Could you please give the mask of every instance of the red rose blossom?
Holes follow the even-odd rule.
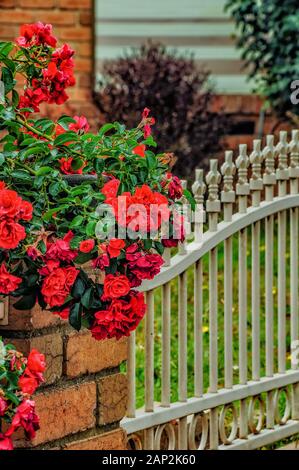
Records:
[[[76,268],[70,266],[66,268],[58,268],[50,273],[44,280],[41,291],[43,295],[45,300],[50,307],[61,306],[65,301],[70,292],[71,288],[75,281],[79,272]]]
[[[146,146],[144,144],[140,144],[138,145],[134,148],[132,152],[134,152],[132,153],[141,157],[145,157]]]
[[[21,390],[24,394],[27,394],[32,395],[35,391],[39,385],[39,381],[35,374],[33,374],[27,369],[25,369],[25,371],[23,375],[19,378],[18,384]]]
[[[25,228],[11,219],[2,219],[0,222],[0,248],[5,249],[12,249],[17,247],[20,241],[24,240],[26,236]]]
[[[117,274],[109,274],[105,277],[104,284],[104,297],[107,299],[115,299],[127,295],[130,290],[130,283],[128,279],[125,275]]]
[[[107,250],[109,254],[110,258],[115,258],[119,256],[121,252],[121,250],[125,247],[125,243],[124,240],[120,239],[111,239],[110,238],[109,243]]]
[[[0,451],[9,451],[13,450],[12,438],[5,436],[5,434],[0,433]]]
[[[76,123],[71,123],[69,126],[69,130],[71,130],[75,132],[80,132],[78,131],[86,132],[88,131],[90,126],[89,125],[85,116],[74,116],[74,121],[75,119]]]
[[[66,320],[69,318],[70,309],[68,308],[66,308],[61,311],[59,311],[51,312],[55,315],[59,316],[61,319]]]
[[[33,439],[35,436],[35,431],[39,429],[39,419],[35,411],[35,404],[33,400],[25,399],[18,407],[16,413],[14,417],[10,428],[6,435],[12,435],[18,428],[23,427],[25,432],[26,437],[29,439]]]
[[[0,417],[4,415],[6,411],[8,406],[7,402],[4,398],[0,396]]]
[[[131,330],[135,330],[145,313],[146,307],[143,293],[132,290],[129,295],[129,299],[125,300],[117,299],[113,300],[107,310],[98,311],[95,315],[95,320],[91,330],[92,335],[96,340],[100,340],[114,337],[118,339],[124,336],[129,336]]]
[[[44,372],[46,368],[45,357],[45,356],[35,349],[32,349],[28,357],[27,362],[27,366],[30,371],[34,373],[40,373]]]
[[[58,239],[53,242],[47,243],[47,251],[45,256],[49,261],[49,259],[65,261],[69,262],[74,260],[77,256],[78,253],[77,250],[72,250],[70,247],[70,241],[73,237],[73,233],[70,231],[65,235],[63,239]]]
[[[101,190],[101,192],[105,195],[107,199],[114,198],[117,196],[118,189],[120,184],[120,182],[118,179],[114,178],[113,179],[106,183],[104,185]]]
[[[24,203],[21,198],[15,191],[7,189],[2,189],[0,192],[0,217],[4,216],[10,218],[14,218],[20,215],[19,214],[19,213],[22,202]]]
[[[168,193],[169,197],[173,200],[179,199],[181,198],[183,194],[183,190],[180,179],[176,176],[172,176],[171,174],[171,181],[170,181],[168,189]]]
[[[21,278],[13,275],[8,272],[4,263],[2,263],[0,267],[0,294],[4,294],[6,295],[10,293],[15,291],[18,287],[22,280]]]
[[[159,273],[164,262],[163,258],[158,254],[145,254],[139,253],[140,256],[136,259],[128,263],[128,266],[132,274],[140,280],[148,279],[148,280],[152,279]]]
[[[95,245],[95,241],[92,239],[82,240],[79,246],[79,250],[84,253],[88,253],[93,249]]]

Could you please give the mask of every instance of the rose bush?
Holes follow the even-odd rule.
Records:
[[[164,246],[176,246],[184,237],[183,229],[177,227],[181,219],[178,201],[184,194],[179,180],[169,172],[163,155],[154,153],[155,142],[150,132],[155,121],[146,107],[137,128],[129,129],[117,122],[105,124],[96,134],[90,132],[85,116],[62,116],[56,121],[35,116],[43,102],[62,104],[67,98],[67,88],[74,85],[73,64],[74,51],[66,44],[58,47],[50,25],[36,24],[22,26],[20,36],[15,43],[0,43],[1,77],[4,84],[4,98],[0,108],[0,128],[3,132],[0,160],[0,293],[18,298],[14,306],[19,310],[32,308],[36,303],[69,321],[74,328],[80,329],[82,325],[90,329],[96,339],[120,337],[135,329],[145,312],[144,295],[135,290],[144,279],[152,279],[161,270]],[[101,281],[96,282],[86,267],[91,265],[95,272],[102,272]],[[23,77],[24,89],[20,96],[17,90],[17,77]],[[185,190],[185,197],[190,198],[190,194]]]
[[[46,366],[44,356],[34,349],[30,353],[27,359],[11,345],[4,345],[0,337],[0,450],[13,450],[12,436],[19,428],[23,428],[27,439],[34,439],[35,433],[39,428],[39,420],[35,410],[35,402],[30,398],[37,388],[44,380],[43,376]]]

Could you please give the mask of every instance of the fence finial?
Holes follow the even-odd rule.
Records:
[[[217,231],[217,222],[218,218],[217,213],[219,213],[221,209],[221,206],[219,198],[219,185],[221,180],[221,176],[218,170],[218,159],[210,159],[210,170],[206,177],[206,182],[208,186],[208,199],[206,205],[206,209],[209,214],[209,231]]]
[[[192,186],[192,190],[194,197],[196,205],[194,215],[194,224],[195,238],[195,242],[201,242],[202,233],[203,229],[203,223],[205,222],[204,199],[204,195],[206,191],[206,185],[204,182],[204,174],[202,169],[195,169],[195,180]]]
[[[190,208],[186,196],[183,194],[180,200],[181,204],[182,204],[181,213],[183,217],[184,230],[186,234],[186,238],[190,237],[191,230],[190,229],[190,223],[191,217]],[[179,254],[181,255],[185,255],[186,253],[186,249],[187,245],[186,240],[184,241],[179,243]],[[187,181],[185,180],[181,180],[182,189],[185,190],[187,189]]]
[[[275,148],[275,153],[278,157],[278,163],[276,171],[277,180],[279,181],[279,196],[284,196],[286,193],[286,182],[289,178],[288,159],[288,153],[287,132],[285,131],[280,131],[279,136],[279,141]]]
[[[263,157],[261,151],[261,140],[256,138],[253,142],[253,150],[250,156],[250,162],[252,166],[252,175],[250,179],[250,189],[253,193],[252,194],[252,205],[255,207],[259,206],[260,202],[260,192],[263,188],[263,181],[261,177],[261,165]]]
[[[299,165],[299,130],[293,130],[292,133],[292,138],[290,144],[289,143],[288,149],[290,153],[290,158],[289,175],[291,182],[291,192],[292,194],[296,194],[298,193]]]
[[[221,200],[224,204],[224,221],[228,222],[231,221],[232,215],[232,206],[235,201],[235,192],[233,186],[234,176],[236,171],[236,167],[233,161],[233,152],[229,150],[225,152],[225,161],[221,167],[221,172],[223,176],[223,189],[221,193]]]
[[[247,155],[247,145],[242,143],[239,147],[239,156],[237,157],[236,164],[238,171],[238,181],[236,187],[236,193],[239,198],[239,212],[242,213],[246,212],[247,208],[247,196],[249,195],[250,189],[247,176],[248,174],[249,159]]]
[[[272,201],[274,192],[274,187],[276,183],[275,164],[274,156],[275,152],[274,141],[274,135],[267,135],[266,140],[266,145],[262,151],[262,155],[265,161],[265,171],[263,175],[263,182],[266,187],[266,201]]]

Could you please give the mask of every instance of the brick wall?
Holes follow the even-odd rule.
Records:
[[[47,363],[46,381],[35,395],[37,411],[40,417],[40,429],[32,443],[25,441],[22,434],[16,435],[15,447],[30,447],[34,449],[101,450],[126,449],[126,437],[124,432],[119,426],[119,421],[123,418],[126,409],[127,391],[126,376],[119,372],[119,365],[127,358],[127,340],[114,341],[110,340],[96,342],[88,331],[76,332],[57,317],[36,307],[30,311],[21,312],[16,310],[10,304],[9,321],[8,326],[0,326],[0,335],[7,341],[14,344],[20,351],[27,354],[34,347],[45,354]]]

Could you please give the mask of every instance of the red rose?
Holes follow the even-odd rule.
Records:
[[[110,239],[107,251],[109,252],[110,258],[115,258],[119,256],[121,252],[121,248],[122,250],[125,246],[125,244],[124,240],[120,239]]]
[[[58,315],[61,319],[66,320],[68,320],[69,316],[70,310],[69,308],[66,308],[61,311],[51,312],[55,315]]]
[[[18,216],[22,201],[22,200],[15,191],[7,189],[2,189],[0,192],[0,217],[5,216],[5,217],[14,218],[14,217]]]
[[[31,203],[27,201],[22,201],[19,212],[19,215],[20,219],[27,221],[31,220],[32,218],[32,216],[33,208]]]
[[[77,276],[79,272],[75,267],[69,266],[71,267],[64,268],[63,267],[66,278],[65,283],[67,288],[70,290],[74,283],[75,283]]]
[[[176,176],[172,176],[171,174],[171,178],[172,178],[169,184],[168,190],[168,194],[171,199],[174,200],[179,199],[181,198],[183,194],[183,190],[180,179]]]
[[[46,368],[45,357],[45,356],[35,349],[32,349],[28,357],[27,362],[27,366],[30,371],[31,372],[36,373],[40,373],[44,372]]]
[[[92,260],[92,265],[94,269],[98,269],[102,270],[106,269],[104,268],[109,266],[109,264],[110,264],[108,255],[105,253],[103,253],[103,254],[96,258],[97,259]]]
[[[95,241],[92,239],[87,239],[89,240],[84,240],[80,243],[79,250],[84,253],[88,253],[93,249],[95,245]]]
[[[104,284],[104,297],[108,299],[115,299],[121,297],[122,297],[128,294],[130,290],[130,283],[128,279],[125,275],[115,274],[110,274],[105,277]]]
[[[81,131],[86,132],[88,131],[90,126],[89,125],[85,116],[74,116],[74,121],[75,119],[76,123],[71,123],[69,126],[69,130],[71,130],[75,132],[77,132]]]
[[[50,273],[44,280],[41,291],[43,295],[45,300],[50,307],[61,306],[65,301],[70,292],[71,287],[74,283],[79,272],[76,268],[72,267],[66,268],[58,268]]]
[[[61,172],[68,175],[71,174],[82,174],[83,169],[85,165],[83,161],[83,163],[81,167],[79,169],[75,170],[72,168],[73,159],[72,157],[66,158],[64,157],[59,160]]]
[[[0,451],[9,451],[13,450],[13,446],[12,441],[10,437],[6,437],[5,435],[0,433]]]
[[[142,255],[141,252],[138,259],[129,262],[128,266],[132,274],[134,275],[141,281],[145,279],[152,279],[159,273],[162,266],[164,262],[163,258],[158,254],[148,254]]]
[[[58,239],[53,242],[47,244],[47,251],[45,255],[47,259],[66,261],[68,262],[72,261],[76,258],[78,253],[77,250],[72,250],[70,247],[70,242],[73,237],[73,232],[68,232],[63,239]]]
[[[39,384],[39,382],[38,378],[27,369],[25,369],[25,371],[23,375],[19,378],[18,384],[21,390],[24,394],[27,394],[32,395],[35,391],[37,388]]]
[[[7,401],[3,398],[0,395],[0,417],[4,415],[8,407]]]
[[[118,179],[114,178],[108,182],[104,184],[103,189],[102,187],[101,192],[105,195],[107,199],[114,198],[117,196],[118,189],[120,184],[120,182]]]
[[[145,313],[146,307],[143,293],[132,290],[129,295],[129,300],[124,300],[118,299],[112,300],[110,307],[106,310],[96,312],[94,324],[91,329],[92,336],[97,340],[116,337],[118,339],[124,336],[129,336],[131,330],[135,330]]]
[[[145,157],[146,146],[144,144],[140,144],[136,146],[133,150],[133,154],[140,155],[138,156]]]
[[[6,435],[12,435],[18,428],[23,427],[25,432],[25,434],[28,439],[33,439],[35,436],[35,431],[39,429],[39,420],[37,415],[35,412],[35,405],[34,401],[26,399],[18,406],[16,413],[14,417],[10,428]]]
[[[5,249],[12,249],[17,247],[20,241],[26,238],[26,233],[24,227],[10,219],[5,219],[0,222],[0,248]]]
[[[2,263],[0,267],[0,293],[3,294],[8,294],[16,290],[21,282],[22,282],[22,279],[9,273],[8,272],[4,263]]]
[[[37,271],[43,276],[47,276],[53,271],[59,267],[60,265],[59,261],[49,260],[48,260],[44,266]]]

